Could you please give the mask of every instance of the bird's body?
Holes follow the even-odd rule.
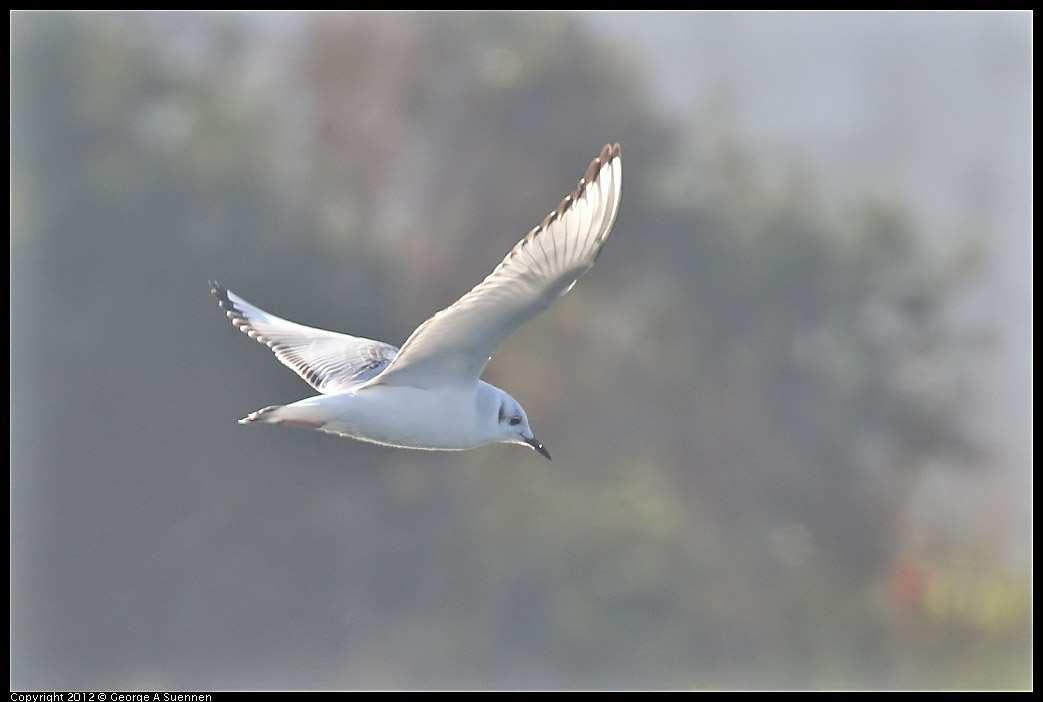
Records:
[[[270,315],[214,282],[210,288],[235,326],[272,349],[278,358],[321,394],[289,404],[267,407],[242,418],[239,423],[260,422],[304,427],[390,446],[436,450],[470,449],[492,442],[525,443],[550,459],[548,451],[534,438],[522,406],[506,392],[479,379],[494,350],[517,328],[546,309],[572,288],[579,276],[593,265],[613,226],[619,207],[621,164],[619,144],[604,147],[572,194],[521,240],[489,276],[466,295],[419,326],[399,349],[386,343],[308,327]]]
[[[388,446],[437,450],[459,450],[475,448],[495,440],[495,436],[483,430],[479,417],[480,408],[493,406],[499,389],[480,380],[476,385],[468,387],[453,387],[434,390],[404,386],[378,384],[364,385],[355,390],[331,395],[317,395],[286,405],[262,409],[242,419],[241,424],[258,421],[310,428]]]

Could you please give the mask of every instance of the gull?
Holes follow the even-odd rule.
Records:
[[[491,274],[467,294],[420,325],[399,348],[383,342],[305,326],[271,315],[213,281],[210,288],[234,326],[267,347],[320,394],[289,404],[264,407],[239,420],[240,424],[263,423],[302,427],[394,447],[433,450],[465,450],[496,442],[526,444],[549,460],[551,454],[533,435],[526,412],[513,396],[479,378],[494,351],[519,327],[553,305],[594,263],[609,236],[618,213],[621,190],[621,157],[619,144],[604,146],[574,190],[516,245]]]

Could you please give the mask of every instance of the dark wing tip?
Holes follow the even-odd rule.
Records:
[[[211,295],[212,293],[220,301],[228,300],[227,289],[215,280],[210,280],[209,283]]]
[[[587,172],[590,173],[592,169],[595,170],[602,164],[608,163],[616,158],[621,157],[621,145],[617,142],[613,144],[605,144],[602,149],[598,157],[591,165]]]
[[[228,317],[233,320],[233,324],[239,326],[248,322],[245,317],[242,311],[229,297],[229,290],[215,281],[210,281],[211,292],[218,300],[220,307],[225,310]],[[248,331],[244,328],[244,332]]]
[[[602,155],[592,161],[589,165],[583,177],[580,182],[580,186],[594,179],[604,157],[605,151],[603,148]]]
[[[553,222],[564,215],[574,201],[579,199],[584,187],[599,175],[602,166],[621,156],[620,144],[616,143],[612,145],[604,145],[598,157],[592,160],[584,174],[574,190],[561,201],[559,205],[546,216],[540,224],[530,231],[523,241],[529,240],[539,232],[546,229]]]

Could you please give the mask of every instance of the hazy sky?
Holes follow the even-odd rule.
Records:
[[[1020,491],[1031,468],[1032,172],[1032,14],[1027,12],[745,12],[609,12],[583,14],[592,32],[606,32],[639,55],[651,93],[664,110],[694,124],[710,109],[731,120],[743,146],[760,155],[758,166],[776,170],[765,175],[783,177],[792,169],[812,172],[824,201],[835,201],[839,211],[869,191],[897,201],[911,212],[927,245],[944,257],[965,235],[981,235],[986,247],[987,273],[970,314],[986,314],[998,324],[998,345],[990,359],[988,377],[976,379],[985,401],[979,422],[1013,478],[1007,489]]]
[[[12,317],[12,684],[43,688],[549,686],[566,684],[701,687],[1012,685],[1029,679],[1031,533],[1032,15],[1028,13],[576,13],[591,41],[579,41],[569,15],[353,13],[16,13],[12,14]],[[234,422],[250,410],[305,395],[301,381],[229,325],[206,289],[211,275],[276,315],[399,344],[419,321],[484,276],[517,239],[499,231],[516,209],[546,213],[596,153],[559,154],[590,136],[622,143],[631,184],[610,253],[567,300],[498,351],[488,379],[520,392],[554,463],[516,447],[424,455],[295,431],[249,431]],[[692,181],[725,184],[720,202],[692,208],[684,191],[653,198],[678,163],[729,164],[690,154],[718,140],[742,152],[770,189],[797,178],[813,192],[788,232],[757,228],[748,246],[727,205],[785,211],[770,196],[705,172]],[[858,338],[860,313],[887,287],[893,272],[929,289],[932,305],[998,337],[995,347],[932,331],[944,314],[908,312],[895,367],[868,342],[836,353],[815,331],[824,304],[828,332]],[[908,620],[877,596],[908,552],[940,567],[940,583],[965,584],[963,569],[910,548],[905,534],[950,534],[961,559],[983,543],[989,551],[941,619]],[[859,271],[851,254],[816,269],[822,221],[857,237],[866,214],[839,221],[865,197],[894,202],[931,256],[879,245],[885,257],[857,265],[884,277],[869,288],[815,286]],[[966,398],[973,439],[985,444],[979,472],[911,462],[948,461],[946,453],[892,449],[914,432],[932,433],[905,411],[938,394],[943,404],[971,379],[978,396]],[[482,85],[517,36],[542,80],[501,92]],[[954,293],[934,277],[967,241],[982,242],[986,270]],[[925,391],[918,339],[939,337],[940,382]],[[1009,634],[964,628],[968,609]],[[793,372],[841,358],[835,374]],[[845,396],[861,365],[868,379]],[[878,411],[873,395],[897,387]],[[779,266],[774,243],[795,257]],[[1014,615],[995,612],[998,591]],[[885,225],[906,244],[900,220]],[[536,221],[518,217],[517,237]]]

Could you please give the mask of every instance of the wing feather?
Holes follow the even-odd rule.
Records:
[[[373,378],[386,368],[399,350],[395,347],[382,342],[314,328],[294,323],[267,313],[215,282],[211,282],[211,290],[234,325],[249,336],[270,348],[282,363],[293,370],[316,390],[324,394],[334,394],[354,389]]]
[[[621,158],[619,144],[605,146],[598,157],[591,162],[575,190],[569,195],[516,245],[486,279],[452,305],[436,314],[418,327],[386,368],[370,382],[425,387],[439,387],[476,381],[497,347],[522,324],[549,308],[558,297],[566,293],[580,276],[592,266],[609,236],[619,210],[621,190]]]

